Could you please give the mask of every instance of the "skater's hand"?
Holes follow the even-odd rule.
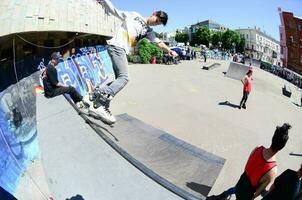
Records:
[[[168,52],[169,56],[172,56],[173,58],[178,56],[178,55],[175,51],[171,50]]]

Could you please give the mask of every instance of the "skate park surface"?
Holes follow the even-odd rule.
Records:
[[[254,75],[253,88],[248,100],[246,110],[236,108],[242,96],[242,85],[239,81],[225,77],[223,73],[228,70],[229,62],[223,61],[218,61],[222,66],[208,71],[202,70],[203,62],[197,61],[185,61],[178,65],[129,65],[130,81],[125,89],[121,91],[111,103],[111,111],[119,118],[115,128],[104,127],[112,133],[112,140],[128,136],[117,135],[124,131],[128,120],[140,121],[148,125],[141,126],[145,130],[151,130],[150,133],[156,132],[155,128],[169,134],[163,139],[177,143],[182,140],[186,147],[191,144],[215,157],[209,161],[226,160],[220,172],[220,167],[214,174],[214,180],[218,177],[212,188],[207,188],[211,194],[217,194],[234,185],[243,171],[244,165],[251,150],[258,145],[270,146],[271,138],[276,126],[286,122],[290,123],[294,127],[290,131],[290,138],[287,145],[278,156],[279,173],[288,168],[296,169],[302,160],[298,157],[289,156],[289,152],[302,153],[302,137],[298,134],[302,129],[302,124],[298,123],[302,116],[300,107],[296,106],[300,100],[295,97],[290,99],[282,95],[282,87],[286,81],[257,68],[254,69]],[[182,199],[147,177],[118,154],[95,133],[79,116],[64,99],[64,98],[51,99],[52,104],[46,103],[42,111],[37,107],[38,131],[50,129],[48,135],[46,131],[39,135],[43,164],[47,177],[57,177],[48,181],[51,190],[55,190],[65,196],[60,196],[56,199],[64,199],[82,195],[82,199],[98,199],[100,193],[104,199]],[[81,192],[84,186],[90,188],[93,192],[88,196]],[[129,135],[131,143],[137,142],[138,133]],[[182,159],[184,169],[191,164],[192,160]],[[200,174],[196,173],[196,178],[203,177],[206,172],[200,169]],[[60,132],[52,135],[50,130],[59,127]],[[64,179],[66,169],[70,169],[67,175],[71,180]],[[72,186],[72,191],[61,186],[65,184]],[[156,149],[150,153],[159,154],[160,150]],[[63,150],[63,154],[58,154],[58,149]],[[61,106],[47,106],[55,103]],[[128,147],[127,151],[131,153],[133,149]],[[164,164],[165,155],[161,158]],[[209,169],[216,166],[209,165]],[[93,181],[91,177],[98,177]],[[47,124],[42,123],[47,119]],[[137,156],[141,155],[136,150]],[[294,91],[294,85],[290,85]],[[49,152],[46,156],[43,152]],[[228,100],[229,104],[223,103]]]
[[[178,65],[129,65],[130,80],[125,89],[120,92],[112,102],[111,109],[114,114],[126,113],[147,123],[171,134],[175,137],[227,160],[209,194],[219,194],[225,189],[235,185],[243,171],[247,159],[251,151],[258,145],[270,146],[271,139],[277,125],[282,125],[285,121],[292,125],[289,135],[289,141],[283,150],[277,154],[279,174],[287,168],[296,169],[301,165],[301,157],[288,156],[292,152],[302,153],[302,139],[301,135],[302,127],[302,109],[296,105],[300,100],[299,92],[295,86],[276,76],[258,68],[254,67],[254,80],[252,86],[252,91],[247,102],[247,110],[239,109],[232,105],[239,105],[242,95],[242,83],[238,80],[225,77],[223,73],[228,71],[229,61],[214,61],[221,63],[221,66],[212,70],[202,70],[203,62],[197,61],[185,61]],[[282,95],[282,88],[285,84],[289,84],[292,90],[297,91],[293,98],[289,98]],[[219,105],[228,100],[231,105]]]

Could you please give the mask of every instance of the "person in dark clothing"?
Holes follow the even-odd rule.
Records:
[[[253,200],[260,195],[264,191],[266,187],[273,179],[277,174],[276,154],[285,146],[288,140],[288,131],[291,127],[291,125],[284,123],[281,127],[277,126],[274,134],[272,140],[271,146],[268,148],[261,146],[255,148],[250,155],[246,164],[245,169],[235,187],[228,190],[216,196],[212,196],[213,199],[222,200],[228,199],[229,195],[235,193],[237,200]]]
[[[78,93],[74,87],[65,85],[61,83],[59,83],[58,78],[56,66],[58,65],[59,61],[59,59],[63,56],[58,52],[53,52],[51,55],[51,60],[48,65],[46,69],[43,71],[42,76],[44,91],[44,93],[45,97],[50,98],[63,94],[69,94],[74,103],[76,104],[78,108],[79,108],[90,105],[84,102],[83,100],[83,96],[82,96]]]
[[[296,171],[289,169],[285,170],[281,175],[276,178],[268,193],[262,200],[279,200],[277,199],[284,200],[293,200],[297,196],[300,189],[302,173],[302,165],[301,163],[300,170]]]

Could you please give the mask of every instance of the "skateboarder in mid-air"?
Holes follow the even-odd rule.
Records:
[[[103,87],[96,87],[94,90],[94,94],[91,102],[90,103],[89,111],[97,114],[105,122],[111,124],[115,123],[116,119],[110,112],[109,107],[110,102],[120,90],[122,90],[129,80],[127,55],[129,52],[131,47],[135,46],[139,40],[146,37],[152,42],[171,56],[176,57],[177,53],[169,49],[164,42],[158,39],[150,26],[162,25],[166,25],[169,16],[163,11],[156,11],[150,16],[146,18],[135,12],[118,11],[109,0],[98,0],[104,7],[108,9],[111,14],[117,17],[121,20],[121,23],[117,25],[113,38],[107,41],[108,45],[108,52],[111,58],[116,79],[110,84],[106,85]]]

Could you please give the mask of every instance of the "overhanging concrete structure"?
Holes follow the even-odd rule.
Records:
[[[14,33],[50,31],[75,32],[84,33],[107,36],[111,36],[114,32],[114,25],[119,22],[117,18],[108,15],[103,7],[95,0],[68,0],[64,1],[58,0],[47,1],[37,0],[0,0],[0,22],[1,26],[0,33],[0,37]]]

